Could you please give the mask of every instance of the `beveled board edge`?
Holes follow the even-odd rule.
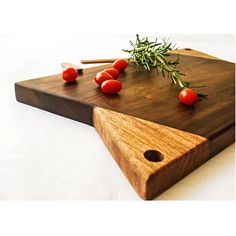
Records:
[[[20,83],[15,83],[15,93],[17,101],[37,108],[48,111],[61,116],[77,121],[93,126],[92,116],[93,110],[93,105],[89,104],[81,103],[81,102],[63,98],[58,96],[53,95],[34,89],[28,88],[23,85],[19,82]]]
[[[97,131],[115,160],[138,194],[145,200],[150,200],[154,198],[205,162],[209,159],[209,141],[204,137],[144,120],[102,108],[96,107],[94,110],[94,126]]]
[[[15,84],[15,92],[17,101],[51,112],[74,120],[82,122],[89,125],[93,125],[93,120],[90,118],[93,117],[93,112],[94,106],[92,105],[80,103],[69,99],[64,104],[61,102],[63,99],[54,95],[47,94],[35,89],[31,89],[26,87],[19,82]],[[151,199],[162,192],[199,166],[229,145],[235,141],[235,127],[236,126],[232,125],[226,128],[219,136],[212,137],[210,141],[210,147],[209,154],[206,158],[205,154],[203,159],[199,159],[199,162],[191,165],[189,169],[182,172],[182,174],[178,174],[176,178],[174,178],[168,183],[163,185],[159,189],[151,187],[154,183],[155,186],[159,181],[160,177],[162,180],[166,176],[170,175],[172,168],[178,168],[174,166],[183,165],[180,161],[184,162],[183,158],[176,162],[174,162],[171,169],[170,167],[164,171],[154,175],[150,175],[147,181],[146,190],[147,194],[142,196],[145,199]],[[194,51],[195,56],[201,57],[203,53],[194,50],[190,50],[189,52],[190,56]],[[46,103],[55,104],[53,109],[48,107]],[[203,58],[204,57],[208,58],[217,59],[217,58],[204,54]],[[181,53],[184,50],[180,50],[180,55]],[[66,107],[66,115],[64,111]],[[87,116],[83,114],[90,114]],[[188,54],[182,53],[186,55]]]

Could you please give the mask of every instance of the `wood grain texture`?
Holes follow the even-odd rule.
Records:
[[[161,193],[207,160],[209,156],[208,140],[206,138],[161,125],[150,122],[105,109],[96,107],[94,110],[94,126],[102,138],[112,155],[139,195],[144,199],[152,199]],[[148,159],[144,158],[146,153]]]
[[[171,83],[170,79],[161,77],[154,72],[150,73],[146,71],[137,71],[134,66],[129,66],[125,73],[120,73],[119,80],[123,83],[123,88],[118,95],[110,96],[102,93],[94,81],[94,77],[97,72],[112,65],[109,64],[84,70],[77,82],[69,84],[63,82],[60,74],[21,82],[15,84],[16,99],[21,102],[91,125],[95,126],[117,162],[136,190],[144,199],[150,199],[160,193],[223,149],[235,141],[235,82],[235,64],[221,60],[193,50],[180,50],[181,54],[190,54],[194,56],[181,55],[180,71],[186,74],[186,79],[197,84],[206,84],[204,91],[209,94],[208,98],[192,107],[183,106],[178,100],[178,90]],[[164,153],[165,158],[162,162],[151,163],[143,158],[143,152],[150,148],[154,148]],[[177,137],[181,137],[184,136],[189,144],[182,148]],[[176,57],[176,50],[171,57]],[[126,153],[132,156],[131,161]],[[149,138],[145,139],[147,133]]]
[[[213,59],[220,60],[220,59],[216,57],[202,52],[195,50],[194,50],[190,48],[184,48],[186,49],[182,49],[174,50],[170,53],[177,54],[185,55],[190,56],[188,55],[204,58]]]
[[[214,59],[219,59],[215,57],[202,52],[195,50],[190,49],[192,48],[187,48],[185,49],[180,49],[171,51],[170,53],[175,54],[188,55],[200,57]],[[118,59],[118,58],[103,58],[99,59],[91,59],[81,60],[79,61],[83,64],[91,64],[108,63],[112,63]],[[127,60],[129,58],[122,58]]]
[[[116,60],[118,59],[116,58],[111,58],[107,59],[95,59],[81,60],[79,61],[83,64],[91,64],[106,63],[111,63],[115,61]]]
[[[210,156],[214,155],[233,142],[234,138],[235,110],[234,112],[235,100],[235,64],[220,60],[181,55],[181,62],[179,66],[180,71],[186,74],[185,79],[200,84],[205,84],[208,86],[203,90],[209,95],[207,99],[198,103],[193,107],[187,107],[181,104],[178,100],[178,90],[171,83],[170,79],[159,76],[154,72],[150,73],[146,71],[137,71],[134,66],[129,66],[125,73],[120,74],[119,80],[123,83],[123,88],[117,96],[110,96],[102,93],[94,81],[95,74],[102,69],[110,67],[110,64],[84,70],[77,83],[69,84],[65,84],[62,80],[60,74],[16,83],[15,87],[17,100],[24,103],[91,125],[93,125],[92,120],[92,113],[93,107],[101,107],[112,110],[132,116],[199,135],[207,138],[210,142]],[[195,52],[187,50],[190,53]]]

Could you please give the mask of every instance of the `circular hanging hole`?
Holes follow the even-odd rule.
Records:
[[[145,150],[144,156],[148,161],[155,162],[159,162],[163,160],[164,159],[163,155],[159,152],[155,150],[147,150],[146,152]]]

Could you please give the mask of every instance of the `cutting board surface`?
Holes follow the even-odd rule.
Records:
[[[109,109],[160,124],[186,131],[203,136],[211,140],[219,133],[234,125],[234,92],[235,64],[226,61],[196,57],[182,55],[179,70],[187,75],[183,78],[196,84],[208,86],[200,90],[208,94],[208,98],[198,103],[193,107],[188,107],[181,104],[178,100],[178,89],[172,84],[170,79],[162,77],[155,72],[139,71],[133,66],[129,66],[125,73],[121,73],[119,79],[123,83],[123,88],[118,95],[107,95],[102,93],[94,81],[95,74],[102,69],[112,66],[108,65],[86,69],[75,84],[65,84],[61,78],[61,74],[20,82],[15,85],[28,90],[27,97],[22,100],[26,103],[36,102],[35,106],[45,109],[88,124],[92,125],[92,107],[97,106]],[[68,103],[75,101],[76,105],[68,107]]]
[[[183,79],[193,82],[197,85],[207,85],[200,90],[208,94],[207,98],[191,107],[181,104],[178,99],[178,90],[169,78],[164,78],[154,71],[150,73],[144,70],[139,70],[134,66],[129,65],[126,71],[120,74],[119,79],[124,86],[118,95],[107,95],[102,93],[100,89],[94,81],[95,73],[112,66],[107,65],[85,69],[76,83],[68,84],[63,81],[60,74],[51,76],[19,82],[15,84],[16,97],[18,101],[94,126],[97,130],[115,159],[133,186],[143,199],[152,199],[230,144],[234,142],[235,106],[235,64],[217,59],[209,58],[204,53],[203,57],[182,55],[178,69],[186,75]],[[153,152],[156,159],[153,163]]]

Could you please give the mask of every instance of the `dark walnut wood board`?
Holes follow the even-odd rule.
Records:
[[[200,84],[208,85],[203,91],[208,94],[208,98],[198,103],[193,107],[184,106],[178,100],[178,91],[169,78],[164,78],[155,72],[139,71],[131,64],[124,73],[120,74],[119,80],[123,83],[123,88],[118,95],[106,95],[101,92],[94,81],[94,77],[97,72],[112,65],[109,64],[84,70],[77,83],[65,84],[62,80],[60,74],[15,83],[15,91],[17,101],[94,126],[102,138],[112,155],[139,195],[144,199],[152,199],[158,195],[229,145],[235,141],[235,122],[235,64],[221,60],[193,50],[180,50],[181,62],[179,66],[180,71],[186,74],[185,79]]]

